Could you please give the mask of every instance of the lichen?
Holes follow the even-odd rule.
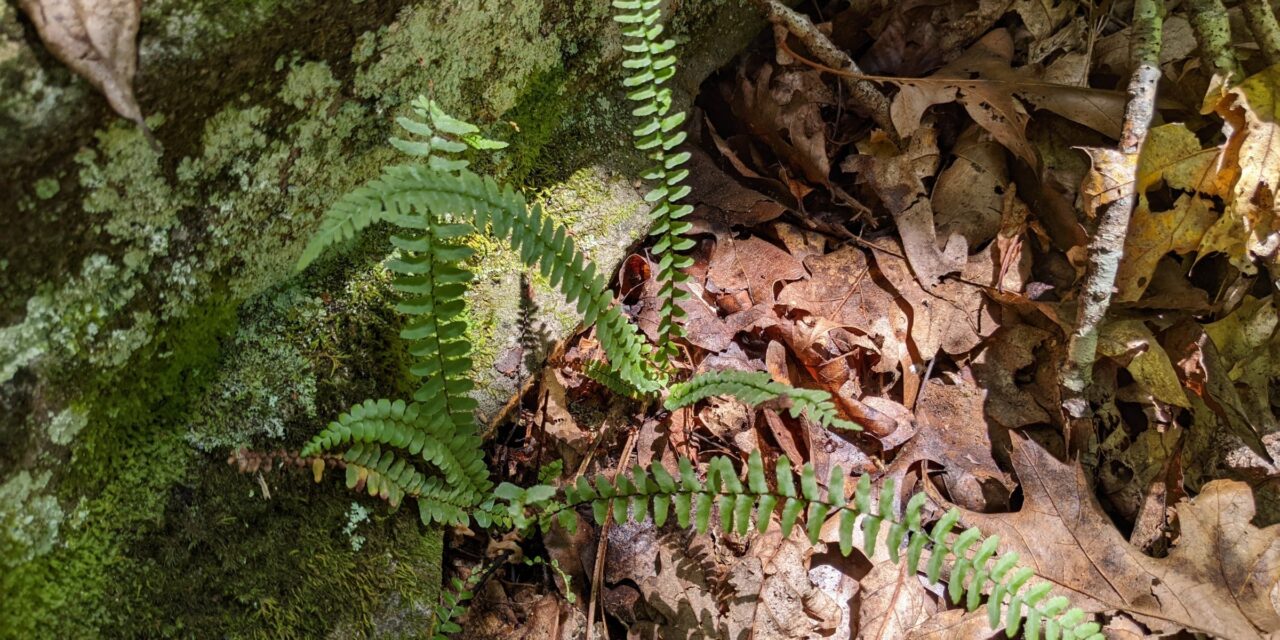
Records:
[[[24,470],[4,480],[0,487],[0,567],[9,570],[46,553],[54,546],[64,514],[56,498],[45,491],[52,474],[46,470],[34,476]]]
[[[23,174],[0,218],[51,233],[0,256],[0,288],[9,293],[0,311],[0,385],[23,379],[55,414],[32,420],[29,450],[10,456],[24,468],[6,471],[2,513],[41,513],[22,528],[5,521],[4,556],[16,564],[0,574],[1,637],[292,637],[411,636],[439,586],[440,533],[378,506],[358,531],[367,540],[357,554],[344,533],[351,496],[339,483],[312,484],[305,476],[266,477],[274,498],[262,500],[256,479],[239,476],[202,448],[244,443],[295,446],[312,429],[360,399],[408,394],[404,365],[377,229],[298,280],[292,266],[322,211],[339,196],[399,158],[384,144],[392,120],[416,94],[431,93],[453,111],[485,124],[491,136],[518,142],[482,170],[552,190],[545,201],[552,216],[571,224],[588,252],[607,265],[641,232],[635,191],[602,169],[573,174],[585,161],[625,149],[619,96],[595,97],[587,88],[608,80],[618,45],[602,2],[422,3],[387,19],[407,2],[364,3],[277,0],[217,2],[145,2],[141,58],[144,105],[166,152],[159,157],[134,125],[111,119],[90,137],[82,126],[107,112],[85,83],[36,53],[9,3],[0,3],[0,128],[0,163],[19,162]],[[506,249],[476,241],[487,255],[472,301],[472,332],[483,364],[512,340],[520,267]],[[577,317],[535,276],[536,294],[553,329],[566,331]],[[505,400],[512,381],[489,385],[494,370],[486,364],[479,382],[489,408]],[[236,68],[205,74],[209,60]]]

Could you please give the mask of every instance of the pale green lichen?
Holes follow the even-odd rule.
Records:
[[[35,185],[35,192],[37,197],[42,200],[47,200],[57,195],[60,190],[60,184],[55,178],[45,177],[37,181]]]
[[[314,422],[316,418],[316,379],[312,364],[305,351],[325,327],[325,309],[320,301],[296,289],[290,289],[248,305],[242,312],[249,320],[237,331],[234,342],[225,352],[219,375],[194,408],[194,421],[188,427],[188,441],[201,450],[218,452],[285,437],[287,425],[301,421]]]
[[[55,497],[45,492],[52,474],[46,470],[34,476],[23,470],[6,479],[0,486],[0,567],[8,569],[47,553],[55,544],[64,515]]]
[[[46,427],[46,431],[51,442],[57,445],[64,446],[69,445],[80,431],[88,424],[88,415],[85,409],[73,406],[61,411],[51,419]]]

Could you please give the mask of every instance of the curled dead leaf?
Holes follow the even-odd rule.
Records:
[[[141,0],[19,0],[19,5],[29,16],[41,38],[52,54],[99,90],[118,114],[145,127],[143,116],[133,91],[133,82],[137,65],[137,36],[140,23]]]

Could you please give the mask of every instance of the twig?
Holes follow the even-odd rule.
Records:
[[[834,71],[844,71],[861,76],[862,71],[849,55],[839,48],[804,15],[790,8],[778,0],[753,0],[771,23],[784,27],[826,65]],[[841,81],[850,91],[851,99],[857,109],[870,118],[882,129],[896,138],[896,130],[893,126],[890,114],[890,102],[872,82],[839,74]]]
[[[597,547],[587,614],[587,624],[584,637],[591,640],[594,624],[594,617],[597,600],[600,596],[600,586],[602,582],[608,535],[612,518],[613,504],[610,500],[610,505],[606,513],[604,522],[601,527]],[[614,473],[615,478],[625,470],[632,454],[637,437],[638,431],[632,431],[628,437]],[[605,633],[607,639],[607,629]]]
[[[1242,7],[1246,16],[1251,31],[1269,66],[1280,62],[1280,25],[1274,12],[1268,0],[1243,0]]]
[[[1092,434],[1092,410],[1084,394],[1092,383],[1093,367],[1096,359],[1100,327],[1109,307],[1132,211],[1137,199],[1136,176],[1121,187],[1125,192],[1099,214],[1099,224],[1089,245],[1087,271],[1080,295],[1076,322],[1067,347],[1067,359],[1062,376],[1063,406],[1067,418],[1065,435],[1069,448],[1077,454],[1086,451]],[[1160,78],[1159,57],[1162,44],[1163,4],[1161,0],[1135,0],[1131,56],[1134,69],[1130,78],[1119,151],[1132,159],[1133,172],[1137,171],[1137,157],[1143,145],[1154,114],[1157,86]]]
[[[1225,8],[1221,0],[1189,0],[1188,5],[1189,18],[1205,64],[1217,75],[1227,80],[1229,85],[1242,80],[1242,74],[1233,50],[1229,19]],[[1135,33],[1141,26],[1135,22]]]

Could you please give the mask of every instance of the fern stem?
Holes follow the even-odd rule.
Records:
[[[635,72],[623,81],[630,90],[627,97],[640,105],[631,112],[643,123],[633,131],[636,148],[646,152],[653,164],[645,177],[656,185],[644,198],[652,205],[650,234],[658,238],[652,249],[657,262],[659,318],[657,347],[653,355],[659,368],[667,369],[680,352],[676,340],[684,337],[684,329],[679,320],[684,314],[678,303],[689,295],[681,286],[689,279],[683,270],[692,265],[692,259],[682,253],[693,246],[693,241],[683,237],[693,226],[682,219],[694,210],[692,206],[679,203],[691,190],[681,183],[689,172],[680,168],[691,157],[688,152],[673,152],[686,138],[686,133],[676,130],[685,122],[686,112],[671,113],[672,91],[665,84],[674,76],[676,57],[669,53],[675,46],[674,39],[661,39],[664,29],[659,0],[613,0],[614,7],[624,12],[615,16],[615,20],[629,27],[623,32],[629,41],[623,48],[633,55],[622,64]]]

